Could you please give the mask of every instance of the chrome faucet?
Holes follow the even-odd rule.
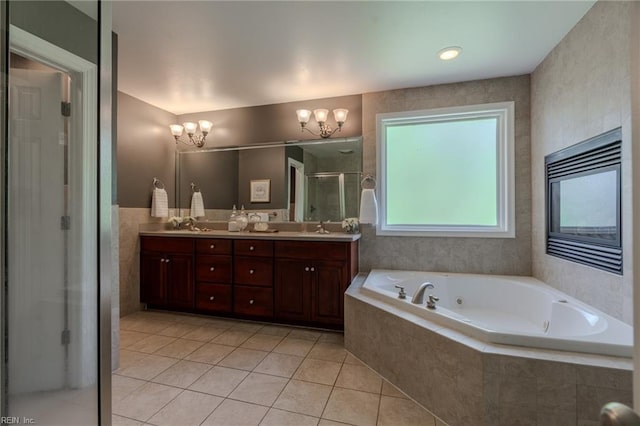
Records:
[[[412,301],[410,301],[414,304],[418,304],[420,305],[425,302],[424,301],[424,296],[426,289],[434,289],[434,285],[433,284],[429,282],[425,282],[424,284],[423,282],[413,296]]]
[[[325,228],[325,223],[322,221],[321,220],[318,226],[317,224],[318,231],[317,229],[316,233],[323,234],[327,234],[331,233]]]
[[[428,297],[428,300],[426,306],[429,309],[436,309],[436,304],[435,302],[439,301],[439,298],[430,294]]]

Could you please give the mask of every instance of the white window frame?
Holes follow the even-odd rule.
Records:
[[[377,132],[377,151],[378,161],[377,172],[379,184],[378,193],[380,200],[379,220],[376,227],[376,234],[383,236],[412,236],[457,237],[508,238],[515,238],[515,215],[514,128],[514,101],[504,102],[403,112],[376,114]],[[386,211],[387,204],[386,172],[387,128],[400,125],[453,121],[476,118],[497,118],[498,127],[497,138],[497,226],[449,225],[421,225],[415,224],[391,225],[387,224]],[[424,185],[424,182],[416,182],[416,185]]]

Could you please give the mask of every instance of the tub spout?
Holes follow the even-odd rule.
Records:
[[[413,296],[412,301],[410,301],[414,304],[418,304],[420,305],[424,303],[424,297],[426,289],[433,289],[434,285],[430,282],[426,282],[420,285],[420,286]]]

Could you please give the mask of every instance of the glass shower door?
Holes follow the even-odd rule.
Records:
[[[25,423],[64,425],[87,425],[99,423],[98,386],[98,329],[97,166],[95,106],[98,98],[89,98],[95,91],[95,64],[86,63],[86,72],[63,71],[65,57],[60,55],[61,67],[54,65],[35,54],[27,54],[15,46],[10,56],[9,73],[7,223],[6,352],[4,413]],[[9,37],[32,37],[13,27]]]

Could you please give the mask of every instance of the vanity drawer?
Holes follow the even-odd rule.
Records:
[[[239,257],[235,257],[234,268],[234,283],[239,284],[254,285],[259,286],[272,287],[273,277],[273,261],[271,258],[255,257]]]
[[[320,242],[298,241],[275,241],[275,257],[282,258],[301,259],[305,260],[310,259],[337,260],[346,260],[350,254],[350,243],[336,242]]]
[[[141,251],[171,253],[182,253],[189,254],[193,253],[193,238],[171,237],[153,237],[141,236]]]
[[[267,318],[273,318],[273,292],[271,288],[250,287],[242,286],[234,286],[234,312],[239,314]]]
[[[232,252],[232,240],[228,239],[196,239],[196,254],[220,254],[224,255],[226,254],[230,255]]]
[[[232,283],[232,260],[231,256],[212,256],[198,255],[196,261],[196,281],[205,281],[223,283]]]
[[[261,240],[235,240],[234,247],[234,254],[237,256],[251,256],[272,257],[274,249],[273,241]]]
[[[205,311],[222,312],[232,312],[232,290],[231,285],[225,284],[220,284],[198,283],[196,287],[196,309]]]

